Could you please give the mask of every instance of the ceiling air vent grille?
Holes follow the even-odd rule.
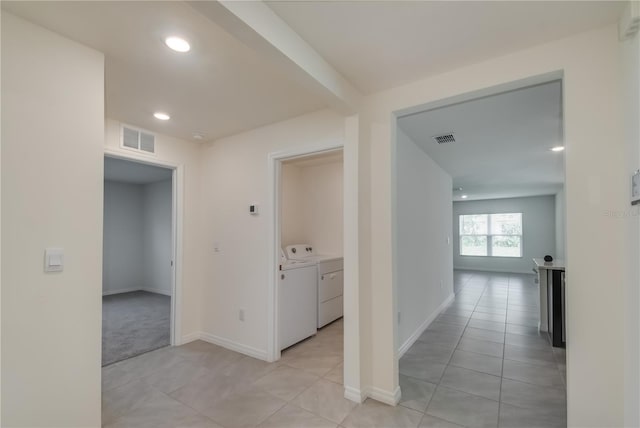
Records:
[[[127,126],[122,126],[121,143],[122,147],[148,153],[155,153],[155,137],[153,134]]]
[[[435,136],[431,137],[439,144],[451,143],[455,142],[455,138],[453,133],[449,133],[451,134],[447,134]]]

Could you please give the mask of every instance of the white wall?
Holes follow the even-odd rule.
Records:
[[[145,285],[145,279],[143,273],[145,247],[143,243],[143,186],[136,184],[118,182],[105,180],[104,184],[103,251],[103,266],[102,277],[103,295],[119,293],[143,289]]]
[[[564,188],[554,195],[555,209],[555,257],[564,260],[566,257],[565,245],[566,241],[566,210],[565,193]]]
[[[560,258],[556,252],[556,244],[555,221],[556,217],[555,196],[546,196],[470,201],[457,201],[453,203],[453,265],[457,269],[484,270],[488,271],[532,274],[533,263],[532,258],[536,257],[540,258],[550,254],[555,258]],[[522,258],[493,257],[461,256],[459,246],[459,215],[471,214],[518,213],[522,213],[523,236],[522,241]]]
[[[303,214],[302,186],[301,179],[301,169],[297,166],[293,164],[283,164],[281,170],[281,193],[280,201],[281,205],[280,209],[281,221],[281,245],[283,249],[287,246],[306,242],[305,229]]]
[[[172,294],[171,268],[172,246],[172,181],[171,179],[148,184],[143,186],[142,198],[143,202],[142,209],[143,222],[142,226],[143,266],[143,288],[147,291],[168,295]]]
[[[342,160],[323,164],[303,167],[301,168],[301,179],[305,241],[313,245],[316,252],[320,254],[343,255],[343,164]]]
[[[640,205],[620,213],[620,219],[626,219],[630,222],[628,256],[629,275],[630,280],[625,291],[625,334],[624,338],[625,350],[624,372],[625,376],[625,426],[632,427],[640,426],[640,366],[640,305]],[[627,149],[627,165],[622,167],[628,176],[640,168],[640,35],[636,34],[633,38],[620,43],[622,95],[622,107],[624,111],[624,139]]]
[[[177,244],[179,249],[176,265],[176,274],[181,285],[181,292],[174,297],[182,308],[181,317],[176,321],[178,345],[181,341],[195,340],[201,330],[201,312],[205,303],[202,298],[203,270],[203,247],[201,222],[203,218],[200,198],[201,168],[200,156],[202,148],[201,144],[170,137],[162,134],[156,134],[155,146],[156,150],[155,156],[140,154],[119,147],[120,143],[120,122],[107,118],[104,126],[105,140],[104,150],[113,156],[136,159],[144,162],[157,163],[161,165],[178,167],[177,175],[180,186],[177,197],[179,206],[183,207],[176,220],[176,225],[183,237],[183,242]]]
[[[105,180],[103,255],[103,295],[142,290],[168,295],[172,293],[171,284],[172,226],[171,221],[172,199],[172,181],[168,180],[143,185]]]
[[[630,219],[607,215],[608,211],[629,212],[628,148],[622,136],[623,122],[619,45],[616,24],[492,59],[373,95],[364,100],[367,110],[361,117],[360,145],[370,145],[371,174],[368,182],[361,182],[360,186],[370,192],[371,232],[371,261],[363,261],[363,267],[371,266],[371,332],[371,362],[372,386],[390,396],[396,391],[398,377],[395,344],[393,265],[388,249],[392,247],[391,218],[387,211],[391,198],[392,139],[395,135],[392,121],[395,112],[434,102],[472,92],[525,79],[527,83],[539,82],[531,77],[545,75],[551,79],[563,74],[566,152],[566,245],[568,277],[567,306],[567,361],[568,425],[573,426],[623,426],[625,396],[624,367],[625,353],[624,292],[630,285]],[[602,142],[607,140],[607,150],[602,150]],[[636,266],[639,255],[632,252]]]
[[[398,325],[397,344],[404,351],[411,345],[439,312],[439,308],[448,298],[453,297],[453,266],[451,246],[446,240],[451,238],[452,203],[451,198],[452,178],[443,170],[399,128],[397,132],[398,139],[396,149],[396,214],[395,219],[397,255],[396,275],[397,287],[397,310],[400,314],[400,321]]]
[[[329,111],[321,111],[216,141],[205,146],[202,155],[202,167],[203,175],[201,199],[203,206],[203,221],[201,230],[205,267],[205,288],[202,300],[207,303],[203,316],[203,331],[212,339],[225,342],[254,355],[266,358],[267,346],[267,298],[269,275],[269,206],[268,153],[324,143],[341,143],[344,137],[344,119]],[[260,214],[255,216],[248,214],[248,206],[256,202],[260,207]],[[245,322],[239,321],[238,314],[240,308],[245,309]],[[213,243],[218,241],[220,251],[215,253]]]
[[[7,427],[100,427],[101,294],[104,110],[104,59],[102,54],[20,19],[3,10],[1,27],[2,51],[2,305],[2,418],[1,425]],[[64,272],[43,273],[45,247],[62,247],[64,251]]]

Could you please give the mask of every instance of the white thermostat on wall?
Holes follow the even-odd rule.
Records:
[[[258,213],[258,205],[256,204],[253,204],[249,205],[249,213],[252,215],[257,215]]]

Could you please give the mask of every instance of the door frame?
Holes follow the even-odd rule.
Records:
[[[277,288],[279,271],[277,267],[280,263],[281,233],[281,215],[280,211],[281,189],[280,191],[282,162],[288,160],[305,157],[318,154],[344,151],[344,144],[341,140],[312,146],[308,146],[269,153],[268,158],[269,193],[268,200],[270,204],[268,212],[270,216],[268,259],[269,265],[267,328],[267,358],[269,362],[278,361],[282,355],[278,345],[279,341],[278,325],[279,315],[278,292]],[[343,222],[345,215],[343,206]]]
[[[170,346],[177,346],[182,344],[181,326],[182,314],[182,282],[183,238],[183,211],[184,201],[183,190],[184,176],[184,165],[133,152],[110,148],[105,148],[103,158],[119,159],[136,163],[160,167],[172,170],[172,228],[171,232],[172,240],[172,257],[173,265],[171,273],[171,287],[172,291],[170,317]]]

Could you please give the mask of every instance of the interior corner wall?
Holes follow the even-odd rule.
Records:
[[[2,427],[95,427],[101,425],[101,294],[104,110],[104,56],[98,52],[2,11],[1,21],[2,185],[2,350],[1,385]],[[43,272],[44,250],[48,247],[64,248],[64,271],[52,273]]]
[[[457,201],[453,203],[453,250],[454,268],[461,269],[531,274],[533,265],[532,258],[551,255],[555,258],[559,258],[556,253],[556,232],[555,221],[556,217],[555,202],[555,195],[471,201]],[[523,228],[522,243],[522,258],[494,257],[460,256],[459,241],[459,216],[469,214],[493,214],[496,213],[522,213],[522,224]]]
[[[171,266],[172,254],[172,179],[146,184],[142,188],[142,245],[143,249],[142,254],[142,288],[147,291],[171,296],[172,292],[172,270]]]
[[[555,247],[555,252],[554,256],[559,259],[565,260],[566,258],[565,246],[566,238],[566,231],[565,227],[566,219],[566,210],[565,193],[564,188],[555,194],[555,238],[556,242]]]
[[[397,308],[400,320],[398,324],[398,347],[407,348],[436,316],[441,306],[448,298],[453,296],[453,264],[451,242],[452,196],[451,198],[452,178],[443,170],[399,128],[397,134],[396,159],[396,209],[397,251],[396,255],[397,289]]]
[[[301,171],[298,166],[290,164],[283,164],[281,170],[280,211],[281,219],[281,247],[284,248],[289,245],[299,244],[305,242],[303,218],[303,201],[301,177]]]
[[[143,270],[145,247],[143,243],[143,185],[104,180],[103,250],[102,293],[106,295],[140,290],[144,288]]]
[[[343,255],[343,161],[338,161],[317,165],[300,167],[301,176],[303,223],[303,230],[304,242],[312,244],[317,254]]]
[[[625,380],[625,426],[632,427],[640,426],[640,367],[640,297],[640,204],[630,208],[629,215],[624,217],[630,222],[630,240],[627,255],[630,259],[629,264],[630,269],[628,273],[630,280],[625,291],[625,360],[624,364]],[[628,177],[640,168],[640,34],[636,33],[633,37],[620,43],[622,95],[622,106],[624,113],[624,121],[623,132],[628,154],[626,169]]]
[[[203,331],[210,338],[260,358],[267,358],[268,295],[269,273],[269,233],[271,225],[270,204],[269,196],[270,192],[268,157],[270,153],[306,147],[313,148],[321,144],[338,144],[344,141],[344,118],[329,110],[323,110],[221,139],[205,145],[202,154],[202,183],[201,194],[203,223],[200,233],[203,240],[205,287],[202,299],[207,302],[207,309],[203,314]],[[248,208],[250,204],[257,204],[260,208],[259,215],[249,215]],[[241,307],[245,313],[245,320],[240,322],[238,314]],[[213,250],[213,242],[219,243],[219,252]]]
[[[211,246],[204,248],[201,223],[205,220],[202,216],[202,204],[200,199],[201,167],[201,155],[204,144],[184,140],[156,133],[155,146],[156,151],[154,156],[140,155],[130,150],[120,147],[121,122],[107,118],[103,130],[105,136],[103,149],[111,155],[127,159],[137,159],[141,161],[179,166],[182,175],[177,173],[180,187],[176,196],[177,204],[182,210],[176,221],[176,228],[182,232],[182,242],[177,243],[177,247],[182,249],[182,255],[177,254],[176,273],[181,288],[180,295],[175,297],[182,309],[176,339],[178,344],[196,337],[202,329],[202,315],[204,302],[202,298],[203,286],[203,251],[211,250]]]

